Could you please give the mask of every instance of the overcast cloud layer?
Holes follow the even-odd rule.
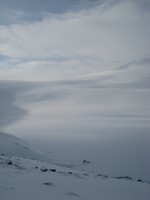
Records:
[[[0,27],[0,78],[3,79],[20,80],[43,81],[47,81],[63,79],[70,79],[79,77],[93,73],[98,73],[102,71],[111,71],[116,67],[149,58],[150,47],[148,42],[150,33],[150,28],[149,24],[150,20],[150,15],[148,1],[108,1],[94,1],[94,5],[87,7],[90,1],[84,1],[79,4],[68,4],[74,8],[78,6],[79,9],[69,9],[64,12],[50,12],[46,11],[43,15],[42,19],[25,19],[18,22],[21,17],[18,14],[19,10],[12,9],[13,11],[14,19],[8,26],[4,23]],[[39,10],[39,14],[44,12],[44,7],[46,4],[48,8],[52,8],[52,2],[42,1],[43,9]],[[31,15],[31,9],[33,6],[28,3],[28,9],[22,11],[27,12]],[[6,16],[8,17],[12,17],[12,11]]]

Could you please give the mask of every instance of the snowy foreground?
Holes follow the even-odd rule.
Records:
[[[51,199],[54,200],[80,199],[89,200],[96,200],[100,199],[105,200],[150,200],[150,182],[139,179],[135,180],[130,177],[126,176],[118,177],[109,177],[106,175],[101,174],[97,174],[93,172],[86,172],[84,168],[77,169],[71,165],[67,167],[58,164],[53,161],[43,158],[32,151],[27,147],[25,147],[21,140],[8,134],[0,133],[0,196],[0,200],[47,200]],[[23,152],[21,157],[20,152]],[[80,163],[84,165],[87,163]]]

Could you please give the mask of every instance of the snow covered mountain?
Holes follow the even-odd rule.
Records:
[[[49,162],[45,162],[38,159],[38,155],[28,148],[22,140],[14,136],[8,134],[0,133],[0,200],[47,200],[51,199],[56,200],[70,200],[74,199],[89,200],[95,200],[100,199],[107,200],[111,199],[120,200],[134,199],[139,200],[149,200],[150,194],[150,184],[148,181],[144,181],[140,179],[136,180],[131,177],[127,176],[117,177],[112,177],[105,175],[101,174],[97,174],[93,172],[87,172],[84,167],[81,169],[77,169],[63,165],[54,164]],[[87,160],[81,161],[81,166],[88,164],[91,164]]]

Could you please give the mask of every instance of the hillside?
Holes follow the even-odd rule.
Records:
[[[130,177],[126,176],[118,177],[112,177],[105,175],[101,174],[97,174],[93,172],[87,172],[83,169],[81,170],[70,167],[66,167],[62,165],[52,164],[48,162],[40,161],[36,153],[27,148],[22,140],[18,138],[8,134],[0,133],[0,191],[0,200],[34,200],[47,200],[51,199],[56,200],[78,199],[85,200],[98,200],[96,199],[111,200],[113,199],[118,200],[124,200],[128,199],[137,200],[149,200],[150,194],[150,183],[146,181],[140,180],[135,180]],[[85,162],[85,161],[81,163],[82,165],[89,164]],[[33,159],[32,156],[36,156],[37,157]]]
[[[23,140],[13,135],[0,132],[0,151],[1,155],[8,156],[17,156],[23,158],[37,159],[43,161],[48,160],[31,149],[30,148],[26,142],[26,141]]]

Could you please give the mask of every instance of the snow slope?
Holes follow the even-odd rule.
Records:
[[[32,159],[33,152],[29,149],[24,148],[21,140],[17,138],[7,134],[1,133],[0,138],[0,200],[47,200],[51,199],[56,200],[70,200],[74,199],[89,200],[99,200],[97,199],[110,200],[149,200],[150,196],[150,186],[149,182],[144,181],[140,180],[135,180],[130,177],[108,177],[107,175],[97,174],[93,172],[86,172],[85,169],[80,170],[66,167],[62,165],[53,164],[46,162],[41,161],[36,158]],[[27,157],[22,157],[23,154]],[[21,151],[19,154],[19,149]]]
[[[13,156],[17,156],[30,158],[34,159],[32,158],[42,159],[42,157],[28,147],[27,143],[23,140],[15,136],[1,132],[0,133],[0,150],[1,154]]]

